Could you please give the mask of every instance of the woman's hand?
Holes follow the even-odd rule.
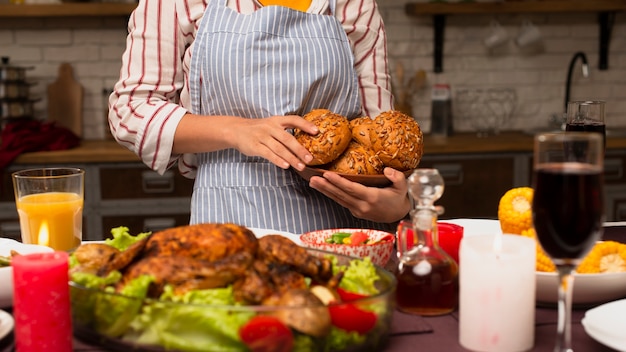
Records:
[[[251,155],[263,157],[279,167],[286,169],[291,166],[300,171],[304,169],[306,163],[310,162],[313,158],[307,149],[302,146],[288,130],[289,129],[298,128],[315,136],[319,131],[316,125],[306,120],[299,116],[289,115],[287,116],[274,116],[263,119],[243,119],[239,125],[236,139],[235,148],[246,155]]]
[[[411,205],[408,196],[408,184],[404,174],[394,169],[388,167],[384,169],[384,174],[393,184],[385,188],[367,187],[358,183],[352,182],[331,171],[324,172],[323,177],[312,177],[310,180],[310,186],[324,194],[335,201],[339,204],[349,209],[353,216],[363,219],[385,223],[391,223],[402,219],[410,210]]]
[[[295,138],[288,130],[298,128],[315,136],[319,131],[316,125],[296,115],[280,116],[273,116],[261,119],[253,119],[230,116],[206,116],[187,114],[178,125],[173,148],[175,153],[198,153],[215,151],[230,148],[235,148],[245,155],[263,157],[277,166],[287,170],[290,166],[302,171],[306,164],[313,159],[311,154]]]

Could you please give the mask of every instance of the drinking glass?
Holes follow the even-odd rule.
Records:
[[[606,143],[605,111],[605,102],[603,101],[583,100],[585,101],[571,101],[567,103],[566,131],[596,132],[602,134],[603,138],[603,148],[605,147]]]
[[[68,251],[79,246],[82,239],[82,218],[84,198],[84,170],[76,168],[38,168],[19,171],[12,173],[16,205],[20,221],[21,238],[23,243],[48,246],[56,250]]]
[[[570,320],[572,304],[573,272],[583,258],[601,236],[604,217],[603,164],[603,146],[602,136],[597,133],[571,132],[538,134],[534,142],[534,193],[532,207],[533,221],[539,243],[555,264],[560,282],[558,294],[558,321],[556,342],[554,351],[572,351],[571,346]]]

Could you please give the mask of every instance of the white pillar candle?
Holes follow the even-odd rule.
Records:
[[[481,235],[462,238],[460,249],[460,295],[459,308],[460,330],[460,344],[465,348],[476,351],[528,351],[534,346],[535,285],[535,268],[536,248],[535,240],[518,235]]]

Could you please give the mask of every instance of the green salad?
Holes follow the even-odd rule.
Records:
[[[334,273],[345,272],[336,291],[341,304],[332,304],[327,305],[332,321],[330,332],[324,337],[311,336],[289,327],[271,314],[261,314],[257,308],[267,306],[247,306],[239,304],[234,298],[232,285],[223,288],[192,290],[178,296],[172,287],[166,286],[159,299],[147,299],[150,286],[154,279],[146,275],[135,278],[121,286],[121,291],[115,288],[122,278],[120,271],[113,271],[104,277],[93,274],[71,270],[77,263],[76,258],[70,256],[70,267],[73,318],[75,323],[106,336],[137,344],[158,345],[170,350],[193,351],[336,351],[359,345],[381,344],[386,336],[391,316],[390,299],[373,299],[365,304],[348,303],[380,292],[376,285],[381,278],[369,258],[352,260],[346,265],[339,265],[337,257],[331,256]],[[122,251],[149,234],[144,232],[133,237],[124,226],[112,230],[113,238],[105,241],[109,245]]]

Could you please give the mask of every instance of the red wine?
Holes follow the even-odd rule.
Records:
[[[566,125],[566,131],[590,132],[596,132],[602,134],[604,146],[606,146],[606,127],[604,123],[598,122],[594,122],[582,121],[580,122],[568,122]]]
[[[538,239],[544,250],[555,260],[564,259],[578,259],[583,257],[592,247],[601,235],[603,216],[603,178],[601,170],[592,169],[589,165],[577,163],[567,163],[563,164],[547,164],[535,171],[535,187],[533,199],[533,220]]]

